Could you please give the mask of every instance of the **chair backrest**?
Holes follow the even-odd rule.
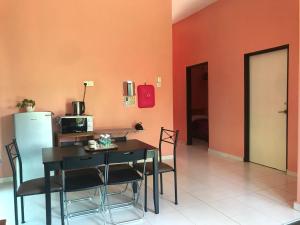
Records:
[[[23,181],[22,166],[22,162],[16,139],[14,138],[10,144],[5,145],[6,150],[9,160],[10,164],[13,174],[13,179],[14,189],[16,192],[17,187],[18,179],[17,177],[19,173],[19,183],[22,183]],[[17,169],[17,164],[18,162],[19,172]]]
[[[162,144],[165,143],[172,145],[173,145],[173,151],[174,167],[176,167],[176,153],[177,143],[179,132],[178,130],[173,131],[173,130],[164,129],[162,126],[161,129],[159,143],[159,160],[161,163],[162,159]]]
[[[107,163],[105,169],[105,173],[104,177],[105,183],[108,181],[110,164],[123,163],[134,163],[141,160],[143,161],[143,168],[142,179],[144,179],[145,170],[147,155],[147,149],[137,149],[139,150],[125,151],[117,151],[119,150],[108,152],[107,155]]]
[[[62,169],[65,170],[82,169],[87,168],[91,168],[99,166],[105,164],[106,160],[106,153],[104,152],[97,152],[97,153],[81,156],[77,156],[65,157],[63,158]]]

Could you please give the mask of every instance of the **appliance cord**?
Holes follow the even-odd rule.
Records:
[[[87,85],[88,84],[84,83],[84,90],[83,99],[83,103],[85,101],[86,89]]]

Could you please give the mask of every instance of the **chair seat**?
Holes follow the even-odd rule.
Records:
[[[21,184],[20,185],[17,191],[17,196],[27,196],[32,195],[41,194],[45,193],[45,179],[43,178],[36,178],[38,179],[34,179],[26,181]],[[57,176],[55,177],[50,177],[51,187],[51,192],[58,192],[62,190],[61,179],[62,178]]]
[[[89,168],[87,169],[82,169],[66,171],[65,174],[65,192],[69,192],[85,190],[90,189],[93,187],[98,187],[104,184],[100,177],[99,172],[96,168]]]
[[[121,168],[115,169],[117,168],[111,169],[109,171],[108,180],[108,184],[110,185],[127,183],[137,181],[142,180],[142,177],[136,170],[129,166],[131,168],[123,169],[119,169]]]
[[[167,172],[174,171],[174,168],[167,164],[162,162],[158,162],[158,173],[163,173]],[[153,163],[151,162],[147,162],[146,165],[145,170],[145,174],[148,175],[153,175]],[[137,163],[135,166],[136,169],[142,173],[144,169],[143,166],[145,165],[142,163]]]

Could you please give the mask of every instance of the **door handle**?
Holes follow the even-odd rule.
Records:
[[[287,109],[283,110],[277,112],[280,113],[287,114],[288,110],[287,112]]]

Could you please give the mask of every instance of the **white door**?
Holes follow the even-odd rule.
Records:
[[[249,60],[249,75],[250,89],[249,116],[250,120],[249,145],[250,161],[256,163],[281,170],[286,172],[286,146],[287,104],[287,79],[288,57],[288,50],[284,49],[262,54],[251,56]]]

